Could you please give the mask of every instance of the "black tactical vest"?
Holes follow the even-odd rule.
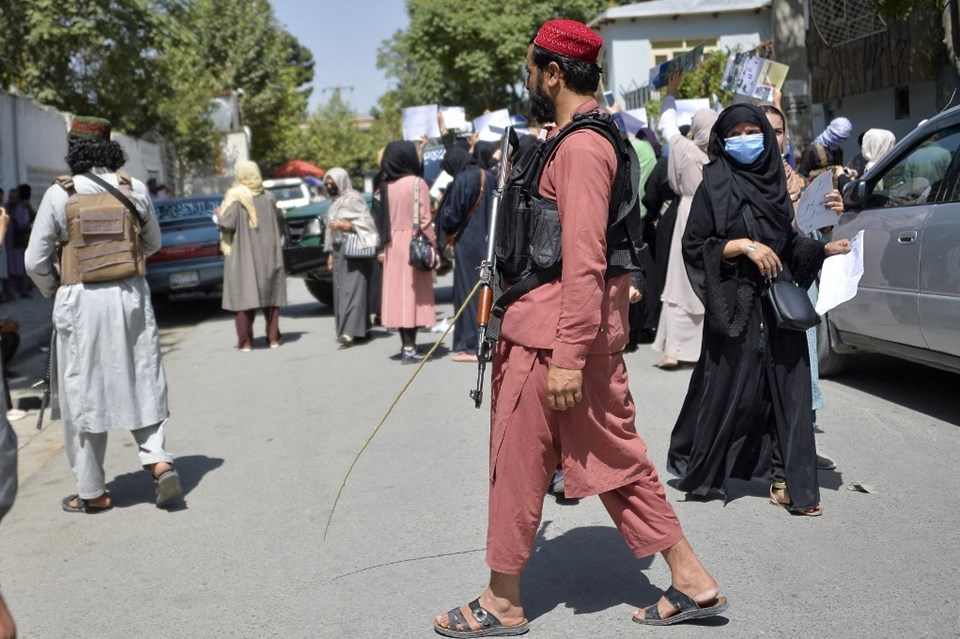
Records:
[[[504,192],[496,238],[496,264],[501,286],[508,284],[511,288],[497,298],[493,310],[495,315],[501,316],[508,305],[534,288],[556,279],[561,276],[561,229],[557,202],[539,195],[539,183],[546,164],[561,142],[571,133],[586,128],[603,135],[613,146],[617,159],[617,172],[612,186],[607,231],[607,260],[606,279],[642,270],[640,253],[645,248],[642,238],[643,227],[638,190],[640,165],[633,148],[607,113],[593,111],[575,114],[572,121],[550,140],[537,142],[515,158]]]

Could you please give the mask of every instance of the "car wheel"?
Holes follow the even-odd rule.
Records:
[[[846,360],[845,356],[833,350],[828,316],[824,314],[817,329],[817,353],[819,372],[820,377],[829,377],[840,373],[844,367]]]
[[[307,277],[305,280],[305,285],[312,296],[321,303],[328,306],[332,306],[333,300],[333,290],[332,281],[328,280],[324,280]]]

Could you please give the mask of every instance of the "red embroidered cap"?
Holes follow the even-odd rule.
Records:
[[[573,20],[555,19],[544,23],[540,28],[534,40],[534,44],[555,53],[579,60],[591,63],[596,63],[600,49],[603,43],[602,38],[585,24]]]
[[[75,116],[71,125],[69,133],[69,137],[83,139],[109,141],[111,133],[111,123],[105,119],[87,116]]]

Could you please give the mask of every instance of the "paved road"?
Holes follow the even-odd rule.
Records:
[[[487,453],[486,410],[475,410],[467,396],[476,369],[442,356],[427,365],[355,468],[324,543],[324,524],[345,471],[412,371],[395,360],[400,338],[383,333],[364,347],[337,351],[330,313],[311,301],[299,281],[292,281],[282,323],[287,345],[241,354],[232,350],[232,318],[207,306],[171,328],[166,360],[172,412],[168,447],[176,454],[187,492],[184,507],[167,513],[152,506],[152,484],[138,465],[133,441],[119,433],[111,438],[106,465],[117,509],[95,517],[61,513],[58,500],[74,488],[57,442],[57,424],[44,430],[50,455],[26,474],[16,506],[0,528],[0,582],[24,638],[223,638],[227,637],[382,638],[432,637],[431,615],[477,596],[486,577],[483,561]],[[956,376],[879,357],[860,357],[848,376],[823,383],[830,407],[821,414],[820,447],[840,461],[839,471],[822,473],[824,517],[796,518],[766,504],[764,485],[740,484],[730,504],[685,502],[683,494],[668,488],[689,537],[732,603],[728,617],[701,624],[653,631],[629,623],[632,606],[654,601],[670,577],[662,559],[632,559],[596,498],[565,506],[548,499],[536,551],[523,579],[533,638],[690,637],[960,637],[956,589],[960,539],[956,462],[960,448],[960,407]],[[662,465],[670,430],[683,399],[691,371],[659,372],[652,351],[644,347],[627,357],[643,433],[655,461]],[[853,481],[874,486],[873,495],[846,490]]]

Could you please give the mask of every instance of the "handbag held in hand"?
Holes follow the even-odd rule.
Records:
[[[775,279],[776,280],[768,280],[767,286],[763,294],[768,301],[777,325],[781,329],[800,331],[805,331],[819,324],[820,318],[808,296],[807,291],[803,289],[792,281]]]
[[[358,234],[352,233],[347,235],[344,245],[344,256],[349,259],[370,258],[376,257],[377,253],[377,246],[375,245],[361,249]]]
[[[419,270],[426,271],[432,271],[437,261],[437,253],[435,248],[421,230],[419,222],[419,179],[417,179],[413,189],[413,225],[414,235],[410,243],[409,265]]]

